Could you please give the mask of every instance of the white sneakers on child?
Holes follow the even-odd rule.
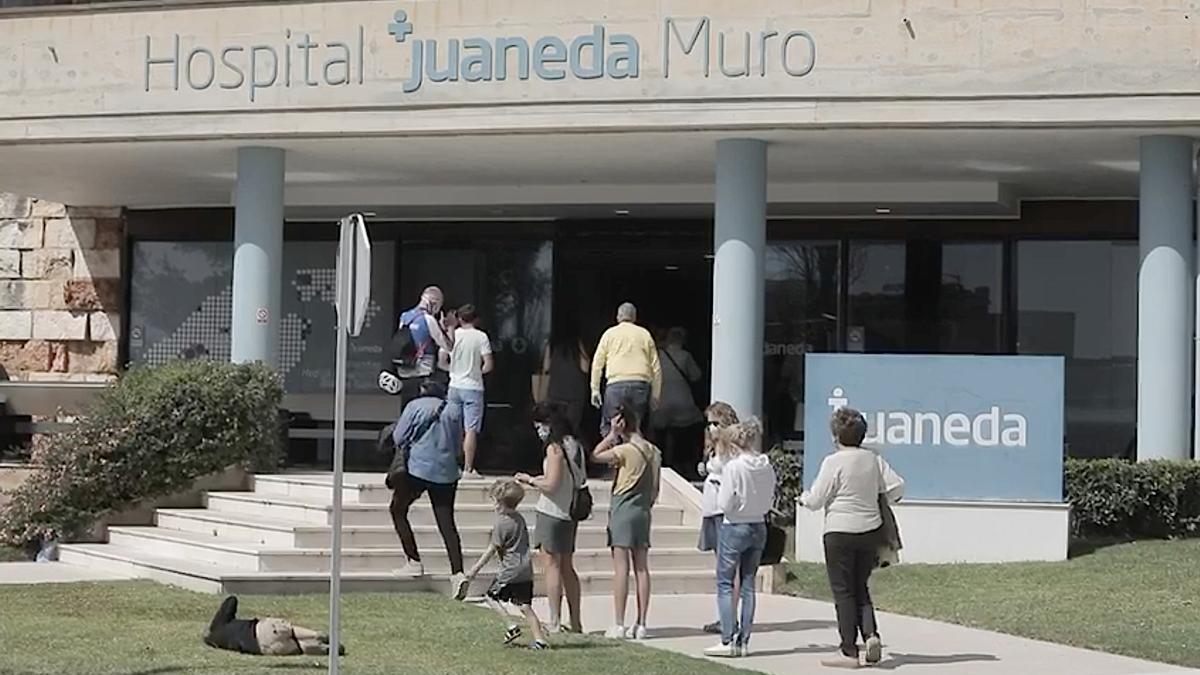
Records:
[[[642,641],[647,639],[647,631],[645,626],[641,625],[636,625],[628,628],[626,635],[626,638],[630,640]]]
[[[614,625],[607,630],[604,638],[622,640],[627,638],[627,630],[624,626]]]

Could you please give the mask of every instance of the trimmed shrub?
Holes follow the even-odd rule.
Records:
[[[1200,532],[1200,461],[1154,461],[1135,463],[1115,459],[1095,460],[1072,459],[1067,461],[1065,467],[1066,498],[1073,506],[1073,528],[1076,535],[1133,538],[1164,538],[1197,536]]]
[[[1068,459],[1064,466],[1066,500],[1072,504],[1072,529],[1075,536],[1129,538],[1167,538],[1200,536],[1200,461],[1155,461],[1136,463],[1114,459]],[[775,446],[769,453],[778,476],[776,509],[794,518],[795,500],[802,490],[802,459],[796,454]]]
[[[256,472],[278,468],[283,446],[278,413],[283,394],[281,380],[274,371],[260,364],[238,365],[199,360],[173,362],[160,367],[134,367],[102,395],[71,430],[55,436],[33,457],[39,468],[12,496],[12,500],[0,514],[0,544],[26,546],[49,539],[69,538],[87,530],[100,516],[146,499],[164,496],[190,488],[196,479],[239,465]]]

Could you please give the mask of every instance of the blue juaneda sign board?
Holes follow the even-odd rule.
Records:
[[[863,412],[869,429],[864,445],[879,450],[906,481],[906,499],[1062,503],[1064,365],[1062,357],[811,354],[806,356],[804,486],[812,486],[824,457],[835,450],[828,425],[833,410],[847,406]]]
[[[373,72],[373,76],[397,83],[397,90],[405,95],[446,83],[481,86],[512,80],[571,81],[638,80],[651,63],[654,76],[667,79],[686,62],[698,67],[704,78],[765,78],[776,75],[803,79],[816,67],[817,44],[806,30],[736,30],[722,26],[709,17],[663,17],[654,45],[644,45],[637,37],[600,22],[559,35],[466,34],[460,37],[427,38],[407,10],[398,9],[345,35],[321,35],[320,27],[280,27],[277,39],[200,45],[176,32],[171,38],[144,36],[143,81],[145,92],[227,90],[243,92],[254,103],[264,91],[280,88],[354,87],[368,83],[368,53],[376,58],[376,37],[385,40],[378,48],[400,50],[402,64],[393,72]]]

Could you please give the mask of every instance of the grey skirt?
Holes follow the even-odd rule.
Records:
[[[575,552],[578,523],[574,521],[563,520],[538,512],[535,518],[535,527],[533,537],[533,547],[549,554],[563,554]]]
[[[702,524],[698,546],[699,551],[717,551],[719,543],[719,532],[721,523],[723,519],[722,515],[708,516],[704,518]]]
[[[650,510],[635,503],[621,499],[622,495],[616,495],[610,511],[610,521],[608,527],[608,544],[610,548],[617,547],[632,549],[650,549],[651,515]]]

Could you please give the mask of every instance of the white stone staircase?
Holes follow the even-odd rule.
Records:
[[[209,593],[326,593],[330,560],[332,474],[327,473],[254,475],[250,492],[207,492],[204,509],[157,509],[154,527],[110,527],[107,544],[68,544],[61,547],[62,562],[153,580]],[[405,561],[388,512],[390,493],[384,486],[381,474],[346,474],[343,484],[343,589],[350,591],[428,591],[445,589],[450,567],[426,497],[414,504],[410,514],[427,574],[419,579],[394,573]],[[696,550],[700,518],[697,490],[671,471],[664,471],[662,496],[653,513],[651,567],[655,593],[711,593],[714,586],[714,556]],[[575,561],[586,594],[610,593],[613,577],[605,530],[610,490],[608,482],[593,481],[589,484],[596,502],[593,518],[581,524]],[[492,479],[461,482],[455,507],[467,566],[485,549],[495,513],[486,493]],[[533,493],[520,508],[533,527]],[[471,591],[481,593],[489,580],[481,577]],[[760,586],[769,585],[768,574],[761,574]]]

